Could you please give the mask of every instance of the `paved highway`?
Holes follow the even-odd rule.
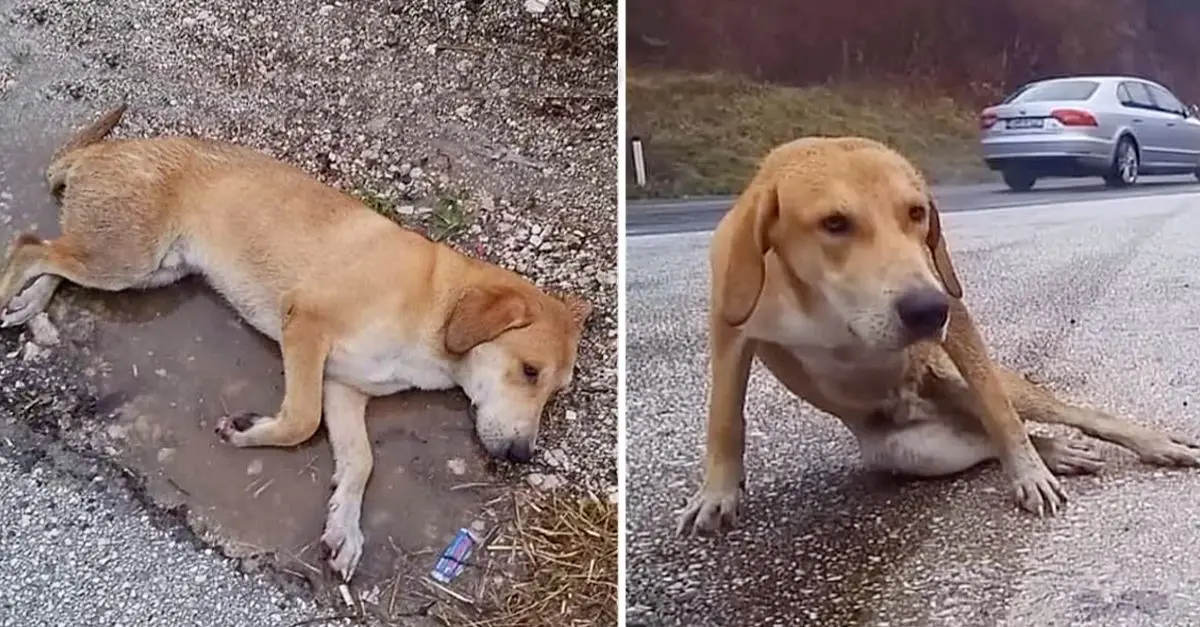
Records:
[[[805,626],[1038,627],[1193,626],[1200,623],[1200,471],[1169,471],[1141,466],[1125,451],[1101,444],[1110,464],[1096,477],[1065,479],[1072,501],[1059,518],[1038,520],[1018,512],[996,467],[986,467],[952,480],[899,483],[864,472],[853,441],[840,424],[802,405],[756,366],[748,396],[748,505],[739,529],[721,539],[674,538],[675,512],[699,484],[707,373],[703,318],[708,290],[706,227],[722,207],[702,204],[694,213],[660,203],[653,219],[630,207],[631,232],[680,231],[684,234],[632,236],[627,245],[628,614],[630,626]],[[1048,191],[1019,197],[1055,203],[986,210],[1018,196],[979,189],[938,190],[949,239],[972,306],[998,359],[1037,376],[1062,394],[1152,424],[1200,436],[1200,350],[1200,193],[1194,185],[1164,184],[1118,193]]]
[[[1101,183],[1088,179],[1054,179],[1041,182],[1030,192],[1016,193],[994,184],[943,186],[935,187],[935,195],[942,212],[967,211],[1018,206],[1029,206],[1089,198],[1134,198],[1200,192],[1200,183],[1192,175],[1179,176],[1143,177],[1138,185],[1124,190],[1109,190]],[[662,199],[630,201],[627,206],[626,226],[628,235],[638,235],[711,231],[735,200],[730,197],[706,197],[690,199]]]

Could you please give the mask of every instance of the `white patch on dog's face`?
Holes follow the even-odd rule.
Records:
[[[459,382],[473,403],[475,419],[475,430],[482,444],[493,457],[519,462],[528,461],[535,451],[542,413],[551,396],[572,381],[575,358],[574,348],[565,352],[557,345],[548,350],[546,344],[531,340],[546,339],[535,326],[506,332],[496,339],[473,348],[460,365]],[[563,337],[556,344],[569,340]]]
[[[901,274],[881,271],[880,280],[872,283],[845,283],[832,281],[821,284],[820,290],[834,317],[844,323],[851,335],[869,350],[899,350],[911,344],[913,339],[897,313],[896,303],[907,290],[926,288],[945,292],[933,273],[922,264],[915,266],[919,271]],[[938,337],[944,337],[947,324],[943,325]]]

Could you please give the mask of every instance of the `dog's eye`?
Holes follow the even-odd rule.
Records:
[[[921,222],[926,218],[927,212],[927,208],[922,205],[915,205],[909,209],[909,215],[911,220],[915,222]]]
[[[852,227],[851,220],[845,215],[840,213],[836,213],[827,216],[822,219],[820,223],[821,228],[830,234],[841,235],[848,233]]]
[[[525,378],[531,383],[536,383],[540,374],[538,368],[526,363],[522,365],[522,371]]]

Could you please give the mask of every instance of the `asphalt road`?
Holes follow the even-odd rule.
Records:
[[[1053,179],[1039,182],[1033,191],[1021,193],[1012,192],[997,184],[937,186],[933,190],[941,212],[969,211],[1016,206],[1028,206],[1079,200],[1086,198],[1134,198],[1200,192],[1200,184],[1194,176],[1172,176],[1143,177],[1138,185],[1124,190],[1109,190],[1097,179]],[[627,235],[639,235],[710,231],[733,203],[733,197],[706,197],[690,199],[663,199],[630,201],[627,205],[626,223]]]
[[[1040,521],[1017,511],[996,467],[986,467],[952,480],[899,483],[863,472],[853,441],[840,424],[802,405],[756,366],[748,396],[748,503],[739,529],[721,539],[674,538],[675,512],[699,485],[707,372],[703,317],[708,290],[707,232],[631,237],[627,247],[627,439],[628,609],[629,626],[885,625],[1042,627],[1195,626],[1200,619],[1200,471],[1169,471],[1141,466],[1126,451],[1100,444],[1110,462],[1099,476],[1065,480],[1072,501],[1060,517]],[[998,359],[1035,375],[1062,394],[1146,423],[1198,436],[1200,312],[1200,195],[1194,187],[1168,186],[1137,195],[1059,192],[1054,205],[970,211],[978,196],[941,194],[948,236],[968,298]],[[700,216],[679,230],[697,230]]]

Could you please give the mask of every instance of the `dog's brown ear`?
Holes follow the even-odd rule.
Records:
[[[929,227],[926,240],[927,245],[931,253],[935,269],[948,294],[956,298],[962,298],[963,291],[950,257],[942,231],[938,209],[931,196],[929,202]]]
[[[451,311],[444,330],[444,346],[449,353],[459,355],[464,354],[480,344],[494,339],[506,331],[527,326],[533,322],[527,297],[514,289],[503,286],[472,286],[463,291]]]
[[[770,248],[769,233],[778,218],[779,206],[777,189],[773,182],[765,184],[756,181],[739,199],[728,219],[732,220],[723,256],[714,251],[714,261],[724,258],[723,266],[713,268],[715,284],[714,296],[718,298],[720,313],[727,324],[737,326],[745,322],[755,309],[765,280],[765,256]]]

